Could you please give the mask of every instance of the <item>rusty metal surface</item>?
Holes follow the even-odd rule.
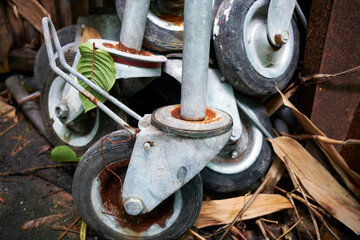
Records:
[[[322,45],[316,45],[316,40],[307,42],[307,51],[312,53],[305,58],[308,74],[321,73],[335,74],[360,65],[360,31],[359,27],[360,17],[360,2],[353,0],[334,0],[332,4],[332,8],[326,31],[326,35],[321,56],[317,54],[321,52]],[[357,72],[337,77],[324,83],[317,84],[315,90],[311,116],[311,120],[317,126],[329,137],[337,139],[346,139],[350,136],[353,138],[360,138],[359,123],[359,117],[354,118],[356,112],[360,101],[360,72]],[[359,146],[349,146],[343,151],[341,146],[337,146],[337,150],[342,154],[352,168],[360,169],[359,154]],[[311,34],[318,35],[322,35],[324,30],[325,22],[320,21],[321,15],[313,16],[315,22],[322,22],[322,26],[318,26],[314,23],[310,24],[311,28],[308,38],[308,40]],[[322,1],[323,4],[328,4],[332,1]],[[319,11],[326,12],[326,8]]]

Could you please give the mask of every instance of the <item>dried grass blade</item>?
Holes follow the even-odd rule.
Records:
[[[269,140],[271,142],[275,152],[284,162],[286,161],[299,179],[301,183],[311,196],[325,209],[355,232],[355,233],[360,234],[360,206],[356,201],[335,179],[319,162],[296,141],[288,137],[279,137],[275,139]]]
[[[350,169],[348,165],[344,159],[336,150],[333,146],[323,142],[314,140],[323,151],[328,158],[331,164],[338,173],[342,179],[352,192],[360,198],[360,175],[354,171]],[[318,135],[326,137],[326,135],[319,129],[304,115],[299,111],[296,108],[282,93],[279,89],[277,89],[283,100],[285,106],[289,107],[292,111],[298,120],[308,133],[314,135]]]
[[[195,227],[200,228],[216,225],[225,224],[231,223],[232,221],[244,206],[244,196],[222,200],[204,201],[201,209],[200,214],[195,224]],[[251,219],[286,209],[292,208],[292,206],[288,199],[280,195],[276,194],[259,194],[253,202],[246,211],[242,214],[241,220]],[[252,196],[251,194],[248,198]]]
[[[28,230],[36,228],[42,225],[50,223],[55,221],[64,216],[64,214],[55,214],[57,215],[52,215],[39,218],[29,221],[24,223],[21,227],[24,230]]]

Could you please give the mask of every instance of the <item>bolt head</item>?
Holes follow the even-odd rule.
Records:
[[[151,149],[151,144],[149,142],[145,142],[143,146],[144,146],[144,150],[148,151],[149,150]]]
[[[281,44],[286,44],[289,39],[289,35],[288,31],[277,31],[277,33],[275,35],[275,42],[278,44],[283,45]]]
[[[231,156],[233,159],[237,158],[239,154],[237,151],[232,151]]]
[[[126,200],[124,204],[125,211],[130,215],[136,216],[143,212],[144,208],[143,204],[141,200],[137,198],[130,198]]]
[[[58,118],[64,118],[68,117],[69,113],[69,109],[68,109],[67,105],[63,104],[59,104],[59,105],[55,107],[55,113]]]

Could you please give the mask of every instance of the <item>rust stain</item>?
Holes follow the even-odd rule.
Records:
[[[178,26],[182,26],[184,23],[184,16],[182,15],[178,16],[174,15],[157,15],[159,18],[165,21],[170,22]]]
[[[150,56],[154,55],[149,52],[145,51],[139,51],[135,49],[127,47],[126,47],[120,40],[118,44],[104,43],[103,42],[103,46],[108,47],[106,48],[111,48],[116,50],[128,53],[133,54],[145,56]]]
[[[97,106],[98,106],[98,102],[100,102],[97,98],[93,96],[90,92],[85,89],[83,90],[85,91],[81,91],[82,94],[93,103]]]
[[[161,227],[165,227],[166,221],[173,213],[174,195],[171,196],[160,204],[160,205],[150,212],[139,216],[134,216],[127,214],[123,206],[119,181],[112,173],[105,169],[100,172],[99,178],[101,182],[100,189],[100,194],[105,208],[107,212],[105,213],[114,217],[121,227],[130,229],[135,232],[140,233],[150,228],[153,224],[157,224]],[[115,172],[120,176],[122,180],[125,178],[127,167],[129,163],[129,158],[123,159],[108,165],[109,168]]]
[[[206,111],[206,116],[204,120],[200,121],[193,121],[183,120],[183,121],[187,122],[191,125],[196,124],[208,124],[219,121],[221,120],[221,116],[219,116],[213,111],[207,108]],[[180,116],[180,105],[178,106],[176,106],[171,112],[172,117],[177,119],[181,119],[182,120]]]

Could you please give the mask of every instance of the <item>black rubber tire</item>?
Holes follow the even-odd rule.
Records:
[[[41,90],[44,82],[44,77],[49,66],[49,62],[46,49],[45,42],[39,49],[36,56],[35,60],[34,69],[34,77],[36,81],[36,83],[35,87],[38,88],[35,90]],[[57,33],[61,46],[63,46],[69,43],[71,43],[75,41],[76,31],[76,25],[72,25],[63,28],[57,31]],[[55,49],[54,44],[53,45],[53,49]]]
[[[299,55],[299,49],[300,43],[298,29],[293,19],[291,25],[292,23],[294,42],[294,48],[290,63],[285,71],[279,76],[275,78],[266,78],[260,75],[253,67],[248,58],[245,48],[243,38],[243,28],[246,15],[249,9],[256,0],[240,1],[224,0],[217,12],[217,17],[219,20],[219,34],[214,34],[214,43],[216,56],[221,70],[224,74],[225,78],[234,88],[243,93],[250,95],[264,95],[271,94],[276,92],[275,85],[276,81],[278,88],[283,89],[291,79],[297,66]]]
[[[101,137],[110,132],[114,131],[118,129],[118,124],[99,109],[99,120],[100,122],[98,130],[93,138],[86,145],[80,146],[76,146],[70,145],[63,141],[57,134],[54,130],[52,126],[53,121],[50,117],[48,106],[48,100],[50,88],[53,82],[58,76],[49,66],[45,75],[44,76],[44,83],[41,92],[40,105],[43,121],[45,125],[46,137],[50,143],[54,146],[61,145],[67,145],[73,149],[78,155],[83,155],[90,146],[97,140]],[[64,53],[64,55],[67,62],[71,67],[75,56],[75,52]],[[115,84],[110,93],[116,97],[119,97],[119,91]],[[119,111],[115,107],[114,109],[113,105],[108,103],[109,101],[105,102],[113,110]],[[60,69],[64,71],[64,69],[57,60],[57,65]],[[97,111],[97,109],[94,109],[85,114],[91,114],[91,111]]]
[[[204,188],[210,192],[224,194],[241,192],[242,193],[246,193],[257,188],[262,182],[260,178],[265,175],[273,159],[273,153],[269,141],[268,143],[263,136],[263,142],[261,151],[257,158],[251,166],[245,170],[236,174],[225,174],[214,171],[206,166],[201,172]],[[243,95],[237,94],[236,98],[243,102],[252,109],[264,127],[271,133],[272,131],[272,124],[263,106],[259,105],[256,100]],[[239,109],[240,117],[244,127],[249,133],[250,121],[244,113]]]
[[[148,19],[147,20],[144,37],[143,42],[143,46],[148,49],[154,51],[163,53],[166,52],[181,52],[183,45],[183,31],[172,31],[161,27],[157,25],[153,22]],[[125,5],[126,0],[116,0],[116,4],[117,12],[122,22],[124,13]]]
[[[75,204],[80,215],[88,225],[100,235],[106,239],[177,239],[185,233],[194,223],[201,209],[202,197],[202,186],[201,177],[198,175],[181,188],[182,200],[182,208],[178,217],[172,225],[164,231],[153,236],[143,237],[137,237],[120,234],[105,224],[95,213],[96,209],[91,203],[91,185],[93,181],[104,168],[104,162],[100,152],[101,146],[101,141],[99,140],[86,152],[78,165],[74,175],[72,192]],[[135,141],[135,138],[123,143],[114,144],[104,140],[103,151],[107,164],[113,163],[122,159],[130,158]],[[114,142],[123,141],[129,138],[131,135],[124,130],[121,130],[105,136]]]

